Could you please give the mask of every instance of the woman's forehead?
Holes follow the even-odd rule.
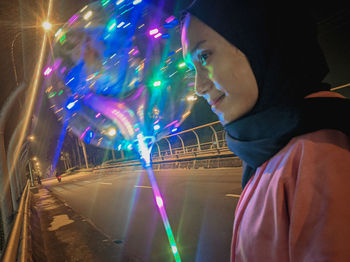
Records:
[[[184,21],[182,29],[182,44],[184,57],[186,57],[190,56],[193,51],[196,51],[194,49],[199,46],[199,43],[202,44],[207,41],[211,39],[210,31],[208,26],[207,26],[194,16],[187,16]]]

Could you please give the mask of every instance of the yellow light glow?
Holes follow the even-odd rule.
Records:
[[[44,21],[42,25],[44,29],[44,30],[48,31],[49,30],[52,28],[52,24],[50,22],[46,21],[45,22]]]
[[[92,15],[92,11],[88,11],[84,16],[83,18],[86,20],[88,20]]]
[[[187,101],[192,102],[192,101],[196,101],[197,99],[198,98],[194,95],[189,95],[191,96],[187,96]]]
[[[112,137],[116,135],[116,129],[114,128],[110,128],[108,131],[108,135]]]

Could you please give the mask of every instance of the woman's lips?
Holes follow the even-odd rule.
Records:
[[[219,107],[218,106],[222,101],[225,96],[225,94],[222,94],[222,95],[212,101],[214,102],[211,103],[212,109],[213,107],[215,108]]]

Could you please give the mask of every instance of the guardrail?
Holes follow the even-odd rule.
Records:
[[[10,235],[8,243],[3,256],[3,262],[11,262],[18,261],[25,262],[27,258],[27,249],[28,245],[27,243],[28,237],[27,239],[28,225],[28,216],[27,209],[28,211],[29,193],[29,180],[26,185],[25,189],[22,195],[17,215]],[[22,231],[22,243],[20,253],[18,249],[20,241],[20,235]],[[20,257],[20,259],[16,258]]]

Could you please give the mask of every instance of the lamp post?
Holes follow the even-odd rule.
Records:
[[[14,49],[15,43],[19,36],[22,35],[22,31],[19,31],[18,33],[17,31],[11,43],[11,57],[12,65],[14,73],[16,84],[17,87],[19,84],[18,79],[18,75],[16,66],[15,62]],[[52,29],[52,25],[50,22],[46,21],[44,22],[43,22],[42,26],[45,32],[49,31]]]
[[[23,84],[18,86],[9,97],[0,112],[0,172],[1,177],[0,182],[0,188],[1,192],[0,197],[1,213],[3,224],[3,228],[6,242],[11,228],[11,217],[13,214],[13,208],[11,198],[11,190],[9,185],[10,183],[7,160],[7,156],[5,148],[4,134],[6,122],[9,117],[14,104],[25,90],[29,90],[26,97],[26,111],[23,118],[23,127],[19,136],[18,144],[22,145],[30,123],[38,90],[40,75],[42,68],[47,41],[47,35],[44,34],[39,57],[38,62],[36,63],[33,81],[28,85]],[[50,0],[48,9],[47,18],[50,17],[52,6],[52,0]],[[18,36],[15,36],[14,42],[15,41]],[[16,162],[17,158],[12,161]]]
[[[12,64],[14,72],[16,84],[17,87],[19,85],[18,80],[18,76],[16,67],[15,63],[14,52],[14,46],[16,39],[17,41],[18,36],[22,35],[21,34],[21,32],[17,32],[15,35],[14,39],[12,40],[11,47],[11,56]]]

